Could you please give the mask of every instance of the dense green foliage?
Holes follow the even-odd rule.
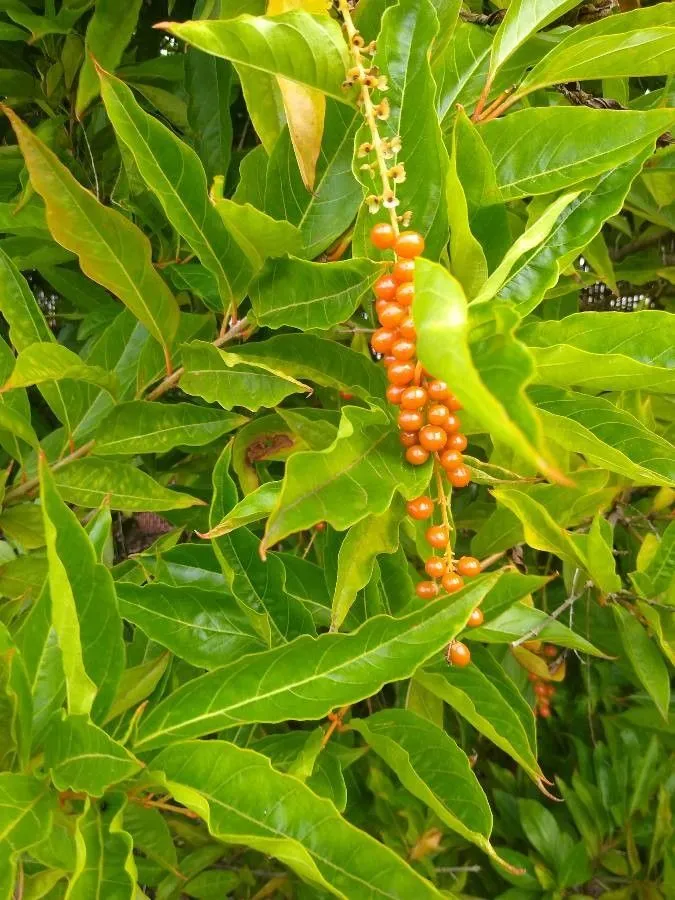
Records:
[[[170,900],[174,898],[435,898],[660,900],[675,882],[672,816],[675,744],[669,680],[675,660],[675,423],[675,291],[675,4],[560,0],[362,0],[327,7],[316,0],[0,0],[0,817],[0,900]],[[371,227],[400,217],[426,239],[414,273],[416,353],[429,374],[448,383],[461,404],[471,486],[449,490],[453,553],[482,559],[484,571],[457,592],[424,602],[414,590],[429,555],[424,522],[406,515],[406,502],[427,493],[444,506],[441,469],[405,462],[382,362],[370,350],[374,285],[394,258],[368,240]],[[471,665],[447,665],[445,649],[459,636],[471,650]],[[479,605],[483,624],[467,627]]]

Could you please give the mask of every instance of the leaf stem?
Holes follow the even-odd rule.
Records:
[[[434,454],[434,472],[438,493],[438,499],[441,509],[442,521],[448,535],[448,542],[445,550],[448,572],[454,572],[453,552],[451,543],[449,539],[451,528],[448,512],[448,502],[443,481],[443,471],[437,454]]]
[[[396,194],[391,185],[381,137],[378,130],[375,110],[370,91],[365,82],[367,74],[359,44],[360,40],[360,35],[354,24],[348,0],[338,0],[338,8],[342,17],[348,40],[349,48],[355,67],[359,72],[360,94],[364,117],[368,126],[382,184],[383,196]],[[397,237],[399,233],[398,218],[395,211],[395,207],[389,206],[389,214],[394,233]]]
[[[335,713],[330,713],[328,717],[330,723],[321,741],[321,748],[325,747],[330,739],[334,731],[342,728],[342,720],[350,708],[350,706],[348,705],[341,708]]]

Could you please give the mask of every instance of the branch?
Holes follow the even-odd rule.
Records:
[[[51,467],[52,472],[57,471],[72,462],[88,454],[93,448],[95,441],[91,440],[73,452],[54,463]],[[39,478],[36,477],[28,480],[19,486],[8,491],[5,496],[5,501],[10,501],[19,498],[35,489],[39,486]]]
[[[571,82],[555,85],[556,89],[571,103],[578,106],[585,106],[590,108],[599,109],[626,110],[627,108],[619,102],[611,98],[597,97],[581,89],[579,82]],[[670,132],[665,132],[657,138],[657,147],[664,147],[669,145],[673,142],[673,138]]]
[[[581,597],[582,597],[588,588],[592,587],[591,581],[585,583],[581,590],[572,594],[555,610],[544,620],[521,637],[511,643],[511,647],[516,647],[537,637],[546,626],[552,621],[556,620]]]
[[[149,402],[155,400],[171,389],[175,387],[186,370],[181,366],[172,373],[164,378],[150,393],[146,398]],[[239,336],[246,331],[250,324],[245,316],[233,324],[231,328],[219,336],[216,340],[212,342],[215,347],[219,347]]]

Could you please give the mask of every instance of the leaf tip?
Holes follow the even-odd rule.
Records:
[[[536,780],[536,784],[541,793],[549,799],[556,802],[563,802],[563,798],[557,796],[553,794],[547,789],[546,784],[554,784],[550,781],[543,776],[542,776]]]
[[[157,30],[171,30],[171,28],[175,23],[167,21],[155,23],[152,27]]]

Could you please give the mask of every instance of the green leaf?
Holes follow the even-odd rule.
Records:
[[[356,828],[341,817],[331,802],[320,798],[295,777],[275,771],[266,757],[254,751],[219,741],[180,743],[166,749],[152,761],[153,777],[177,799],[202,817],[214,837],[229,844],[244,844],[267,855],[275,856],[312,885],[337,897],[357,896],[366,900],[378,898],[438,898],[440,894],[395,854],[365,832]],[[251,792],[251,778],[259,787]],[[276,803],[270,804],[269,797],[276,797]]]
[[[553,387],[539,386],[531,389],[531,396],[540,412],[541,418],[552,440],[568,450],[584,454],[590,461],[630,478],[638,484],[673,484],[675,480],[675,454],[670,443],[643,426],[639,420],[603,397],[594,397]]]
[[[206,533],[199,535],[204,538],[217,538],[248,524],[267,518],[277,504],[282,485],[282,481],[274,481],[264,483],[247,495],[233,507],[230,512]],[[0,526],[2,521],[0,516]]]
[[[339,530],[343,530],[368,516],[382,514],[390,505],[395,492],[400,490],[407,499],[420,495],[430,476],[429,466],[409,467],[402,456],[398,437],[381,411],[348,406],[343,408],[337,439],[326,450],[299,452],[289,458],[278,505],[269,517],[262,545],[263,550],[275,544],[291,533],[305,529],[323,520]]]
[[[288,326],[303,330],[326,329],[350,319],[363,295],[371,288],[381,271],[380,266],[366,259],[353,259],[327,264],[310,262],[290,257],[269,260],[251,287],[250,295],[256,321],[261,325],[273,328]]]
[[[309,191],[304,184],[295,159],[294,150],[289,132],[286,128],[274,145],[267,168],[263,195],[264,211],[275,219],[288,221],[300,230],[303,242],[303,255],[311,259],[316,258],[350,227],[362,198],[362,190],[352,173],[351,166],[356,129],[361,120],[359,114],[349,107],[329,99],[327,103],[323,137],[313,191]]]
[[[513,243],[499,264],[476,293],[475,302],[491,300],[503,286],[516,263],[526,253],[542,244],[549,235],[559,217],[570,204],[582,193],[578,190],[559,196],[542,211],[541,215],[528,227],[521,234]]]
[[[244,417],[189,403],[166,404],[143,401],[131,401],[114,407],[95,432],[95,452],[104,455],[123,455],[145,453],[164,453],[178,446],[204,446],[248,421]]]
[[[203,51],[264,72],[285,77],[290,80],[316,89],[342,102],[350,102],[350,96],[341,87],[349,62],[347,47],[338,24],[327,16],[316,16],[299,10],[268,17],[243,15],[233,19],[205,20],[180,23],[162,23],[168,32]]]
[[[18,388],[68,379],[85,381],[98,386],[111,393],[116,393],[116,379],[114,375],[97,366],[88,365],[74,352],[59,344],[34,343],[19,353],[14,369],[9,378],[0,388],[2,392]]]
[[[137,666],[133,666],[124,670],[119,680],[117,693],[105,718],[104,725],[113,720],[129,709],[145,700],[156,688],[167,668],[170,660],[170,653],[164,653]]]
[[[672,58],[675,51],[675,31],[672,27],[675,23],[669,4],[645,9],[636,9],[618,16],[611,16],[609,21],[603,19],[575,29],[564,39],[536,66],[527,75],[516,91],[519,97],[550,84],[591,79],[608,79],[624,77],[646,77],[672,73]]]
[[[94,13],[88,24],[85,39],[85,50],[77,88],[76,110],[79,119],[99,93],[99,84],[96,68],[97,63],[104,68],[112,71],[119,65],[124,51],[136,30],[138,17],[142,4],[141,0],[130,0],[121,10],[115,0],[96,0]]]
[[[9,337],[14,348],[21,353],[35,343],[55,342],[55,337],[48,325],[36,300],[25,279],[5,252],[0,247],[0,309],[9,326]],[[89,388],[85,385],[69,384],[67,398],[64,392],[64,386],[57,383],[51,385],[44,384],[39,390],[60,421],[68,427],[73,412],[80,404],[80,399]],[[21,427],[15,416],[15,425]],[[25,414],[26,419],[28,410],[26,405]],[[21,409],[15,407],[16,411],[21,413]]]
[[[19,768],[25,770],[29,760],[31,746],[32,706],[31,688],[25,666],[21,654],[5,626],[0,622],[0,713],[3,723],[3,732],[0,736],[0,760],[4,768],[11,769],[15,758]]]
[[[375,616],[351,634],[328,633],[316,638],[301,636],[288,644],[255,654],[193,680],[172,694],[142,720],[136,746],[139,750],[162,746],[179,737],[199,736],[225,727],[248,722],[280,722],[289,718],[302,720],[323,718],[333,708],[353,703],[376,692],[383,684],[409,677],[421,663],[441,650],[464,626],[471,612],[498,580],[499,572],[475,580],[460,592],[402,618]]]
[[[448,228],[447,205],[444,194],[448,167],[448,157],[435,111],[435,85],[430,66],[430,51],[439,29],[438,18],[430,0],[401,0],[384,11],[373,62],[388,79],[387,97],[391,111],[386,123],[378,126],[383,137],[399,136],[403,145],[399,158],[405,163],[406,181],[396,186],[400,212],[413,211],[413,227],[425,236],[426,255],[437,260],[446,245]],[[385,208],[376,216],[371,215],[364,204],[359,213],[353,239],[356,254],[369,257],[373,253],[368,234],[375,221],[388,221],[388,212]],[[364,161],[357,154],[354,163],[355,175],[361,179],[366,195],[381,195],[382,189],[378,176],[364,175],[360,168]],[[364,124],[357,135],[355,147],[371,140],[369,129]],[[371,153],[367,163],[375,160]]]
[[[61,652],[57,634],[52,625],[52,612],[48,584],[45,584],[21,624],[15,635],[15,640],[25,666],[31,691],[33,712],[32,717],[33,744],[37,746],[41,741],[45,727],[56,710],[61,708],[66,694],[64,671]],[[30,562],[34,569],[37,568],[34,556],[22,557]]]
[[[83,810],[76,823],[76,865],[68,887],[68,900],[90,900],[94,897],[110,896],[118,900],[134,900],[137,891],[131,837],[121,828],[126,797],[122,794],[110,794],[100,806],[86,798]]]
[[[252,268],[245,253],[229,234],[224,221],[209,199],[205,172],[197,154],[168,128],[144,111],[135,100],[132,91],[121,81],[99,70],[103,100],[117,136],[132,155],[141,175],[158,199],[169,221],[186,240],[201,262],[216,278],[224,310],[242,297],[252,275]]]
[[[379,712],[364,719],[352,719],[349,726],[359,732],[371,747],[394,771],[404,787],[421,800],[450,828],[478,847],[506,868],[510,868],[509,864],[499,856],[489,841],[493,822],[489,803],[463,751],[442,729],[412,712],[400,709],[390,709]]]
[[[503,613],[478,628],[472,629],[463,637],[467,640],[491,644],[502,644],[511,643],[537,629],[537,639],[545,640],[560,646],[565,646],[601,658],[610,658],[587,640],[541,610],[522,603],[516,603]]]
[[[521,825],[529,841],[548,864],[558,869],[572,846],[571,837],[561,831],[553,814],[539,803],[533,800],[522,799],[518,801]]]
[[[233,658],[261,649],[262,643],[234,598],[223,593],[186,585],[174,587],[158,582],[141,587],[128,582],[117,585],[117,594],[122,617],[137,626],[152,640],[166,647],[179,657],[196,666],[209,669],[224,665]]]
[[[315,631],[310,613],[298,599],[288,594],[285,589],[285,571],[281,560],[274,554],[264,561],[260,557],[260,540],[245,527],[214,539],[214,548],[233,593],[252,618],[253,624],[268,644],[292,639],[302,634],[313,634]],[[210,525],[222,520],[225,513],[232,510],[236,504],[237,496],[236,486],[229,473],[232,449],[228,444],[213,469],[213,498],[210,511]]]
[[[480,128],[480,133],[494,159],[499,187],[507,199],[568,189],[633,159],[673,124],[675,114],[670,110],[628,111],[604,110],[575,107],[550,107],[525,109],[487,123]]]
[[[232,349],[232,355],[252,364],[270,367],[273,371],[308,380],[323,386],[340,389],[382,406],[387,385],[386,375],[381,366],[376,365],[370,358],[341,344],[308,334],[287,334],[275,336],[269,340]]]
[[[404,504],[400,496],[396,494],[391,505],[380,515],[370,515],[351,527],[340,547],[338,558],[337,578],[332,603],[331,626],[333,630],[338,630],[343,623],[360,590],[368,585],[371,580],[377,556],[395,552],[399,545],[399,527],[405,512]]]
[[[125,808],[123,822],[125,830],[131,835],[134,847],[139,849],[151,860],[157,863],[164,868],[176,874],[178,865],[176,850],[167,822],[159,810],[132,803]]]
[[[635,155],[633,160],[620,166],[614,166],[565,210],[549,235],[541,246],[526,254],[511,273],[505,285],[499,291],[499,298],[513,301],[521,315],[525,316],[538,306],[547,290],[556,284],[560,275],[599,232],[604,222],[621,210],[630,187],[652,150],[648,147]]]
[[[667,721],[670,701],[670,679],[667,666],[660,652],[636,617],[617,603],[613,603],[612,608],[623,648],[639,680],[656,705],[664,720]]]
[[[29,420],[25,417],[16,409],[4,402],[5,398],[3,397],[0,403],[0,429],[8,431],[11,435],[24,441],[36,449],[39,444],[39,440]],[[16,449],[17,457],[15,458],[21,459],[21,452],[18,448]],[[16,441],[14,445],[16,448]]]
[[[644,389],[654,393],[674,393],[671,370],[675,365],[675,324],[668,312],[657,310],[642,310],[628,316],[613,312],[595,312],[593,316],[580,313],[557,320],[542,321],[525,327],[518,334],[530,348],[536,363],[536,380],[542,383],[565,387],[576,385],[595,391]]]
[[[508,7],[507,12],[498,29],[494,39],[490,63],[490,77],[494,79],[494,74],[514,52],[532,36],[576,5],[574,0],[513,0]]]
[[[182,346],[183,363],[186,370],[181,380],[181,388],[187,393],[197,395],[209,402],[216,402],[228,410],[237,405],[255,411],[262,407],[274,407],[290,394],[309,390],[306,386],[294,378],[263,362],[257,363],[254,359],[250,365],[237,354],[220,350],[207,342],[193,342]]]
[[[58,159],[18,118],[11,110],[6,110],[16,134],[30,175],[32,185],[45,201],[49,228],[57,242],[78,255],[82,271],[121,299],[164,348],[166,357],[178,324],[179,313],[177,304],[160,275],[152,266],[150,241],[138,228],[117,210],[104,206],[71,175]]]
[[[197,152],[201,160],[209,184],[218,175],[226,176],[230,164],[233,132],[230,105],[234,71],[229,63],[194,48],[189,48],[185,56],[185,87],[188,97],[188,120]]]
[[[432,663],[419,670],[415,676],[421,685],[450,705],[482,734],[515,760],[535,783],[540,784],[544,777],[537,760],[535,723],[531,708],[515,685],[497,662],[484,648],[474,645],[471,650],[473,665],[466,667],[448,666],[443,662]]]
[[[452,137],[452,145],[447,180],[447,199],[450,230],[450,254],[453,273],[460,283],[468,298],[473,298],[488,277],[488,266],[484,251],[480,243],[471,231],[468,203],[461,177],[461,161],[459,157],[459,141],[471,126],[462,108],[456,117]]]
[[[413,311],[418,336],[417,343],[419,357],[426,369],[447,382],[485,430],[550,476],[555,473],[541,451],[541,430],[522,389],[532,377],[533,366],[525,348],[513,338],[512,331],[515,323],[512,319],[509,330],[486,341],[482,370],[475,364],[469,344],[469,318],[467,302],[459,283],[439,265],[420,259],[416,263],[415,282],[416,292]],[[501,392],[496,396],[490,389],[493,385]],[[491,382],[489,388],[485,382],[486,374]],[[519,398],[520,411],[514,405]],[[490,368],[495,370],[494,376],[490,376]]]
[[[302,234],[298,228],[286,221],[272,218],[249,203],[240,204],[228,199],[220,199],[214,204],[229,231],[235,238],[248,257],[255,271],[259,270],[268,257],[278,257],[285,254],[300,253],[303,245]]]
[[[119,615],[112,577],[108,569],[97,561],[94,549],[87,535],[74,514],[59,497],[53,477],[45,461],[40,459],[40,495],[43,512],[49,569],[49,585],[52,602],[52,622],[62,651],[69,710],[72,715],[85,715],[91,712],[95,719],[102,719],[111,704],[124,663],[124,646],[122,636],[122,623]]]
[[[99,798],[113,784],[128,779],[140,770],[141,764],[120,744],[95,725],[88,721],[87,716],[68,716],[64,714],[54,718],[45,738],[44,763],[57,790],[61,791],[70,790]]]
[[[188,494],[169,490],[141,470],[130,464],[101,459],[83,458],[75,461],[53,473],[54,482],[60,494],[66,502],[89,508],[96,508],[106,502],[111,510],[119,509],[130,511],[155,512],[176,509],[182,509],[204,503]]]
[[[671,588],[675,571],[675,523],[671,522],[663,533],[655,548],[654,554],[644,568],[638,563],[638,571],[630,574],[631,579],[639,592],[649,599],[654,599]]]
[[[2,839],[0,846],[0,897],[4,900],[10,900],[15,882],[15,856],[45,838],[50,830],[55,799],[47,783],[32,776],[1,772],[0,777],[0,835]]]

